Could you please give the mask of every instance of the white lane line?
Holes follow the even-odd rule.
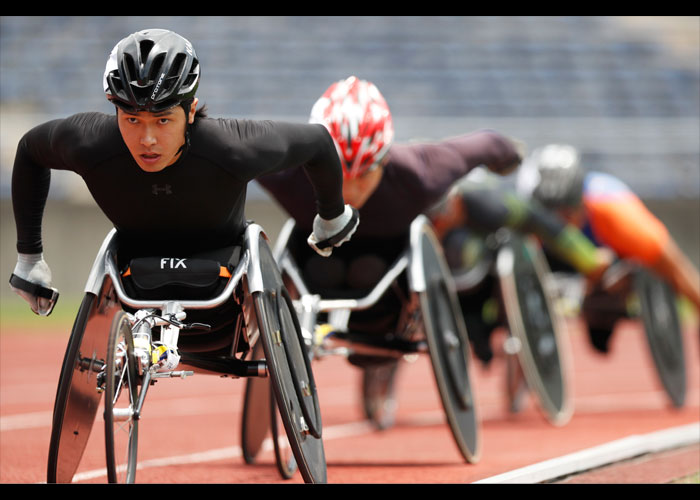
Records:
[[[700,422],[641,435],[634,435],[598,446],[538,463],[477,481],[474,483],[509,483],[530,484],[553,480],[571,474],[610,464],[644,454],[657,452],[694,444],[700,443]]]
[[[37,428],[50,427],[52,424],[53,411],[42,411],[0,417],[0,432]]]
[[[139,461],[137,465],[137,471],[153,468],[215,461],[241,457],[242,451],[239,445],[183,455]],[[351,437],[366,434],[376,429],[368,422],[357,422],[323,428],[323,441]],[[107,472],[105,468],[77,473],[73,479],[74,483],[107,476]],[[273,449],[271,437],[263,440],[262,451],[268,451]]]

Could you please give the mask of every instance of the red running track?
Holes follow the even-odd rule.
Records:
[[[499,358],[486,370],[475,363],[472,376],[482,422],[482,456],[479,464],[465,464],[446,426],[427,355],[404,365],[399,373],[397,425],[387,431],[374,431],[363,419],[359,402],[359,371],[341,358],[325,358],[314,363],[314,374],[319,388],[324,430],[324,443],[330,483],[470,483],[497,479],[537,464],[637,437],[645,438],[668,429],[700,427],[700,350],[697,326],[688,329],[685,336],[689,387],[685,408],[671,409],[655,377],[640,327],[634,322],[621,325],[613,338],[611,355],[603,356],[593,353],[577,321],[570,324],[573,359],[574,416],[566,426],[556,428],[545,421],[529,398],[520,414],[509,414],[505,404],[505,366]],[[280,480],[271,450],[262,453],[258,465],[245,465],[240,453],[240,425],[244,380],[197,374],[184,380],[163,380],[150,390],[139,432],[139,470],[135,479],[140,483],[301,483],[299,473],[290,481]],[[45,481],[52,407],[68,332],[26,333],[4,331],[0,339],[0,483],[39,483]],[[667,476],[660,477],[661,466],[634,467],[645,462],[644,457],[625,463],[620,472],[607,468],[586,480],[570,479],[566,482],[662,482],[700,470],[700,449],[696,440],[692,445],[662,453],[677,460]],[[102,419],[97,420],[76,478],[81,482],[105,482]],[[530,482],[527,476],[516,475],[516,482]]]

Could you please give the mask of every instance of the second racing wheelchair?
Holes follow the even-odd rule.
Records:
[[[134,482],[137,473],[139,426],[148,392],[156,380],[179,378],[201,373],[238,378],[265,378],[272,389],[271,393],[294,458],[305,482],[323,483],[327,479],[318,396],[295,310],[284,285],[264,231],[257,224],[248,223],[241,244],[212,254],[183,259],[167,255],[151,258],[132,259],[126,269],[118,265],[118,239],[115,229],[108,234],[94,262],[66,351],[55,401],[48,462],[47,481],[65,483],[73,480],[93,427],[104,424],[107,475],[109,482]],[[104,418],[97,413],[102,397],[104,401]]]
[[[539,409],[547,420],[554,425],[563,425],[569,421],[573,412],[570,375],[570,346],[562,317],[555,305],[549,267],[541,246],[534,237],[504,228],[485,234],[465,228],[461,228],[448,234],[444,240],[445,250],[463,311],[471,335],[477,335],[477,326],[490,330],[499,326],[504,327],[507,334],[502,348],[506,356],[506,392],[510,412],[517,412],[521,409],[522,399],[528,391],[534,395]],[[483,321],[482,316],[491,315],[491,320]],[[482,334],[487,340],[491,334],[487,331]],[[493,306],[490,314],[486,311],[489,305]],[[468,320],[478,316],[474,322]]]
[[[460,313],[453,282],[440,245],[427,218],[419,215],[410,226],[410,234],[379,246],[370,243],[362,249],[357,239],[340,249],[352,254],[348,276],[363,283],[353,288],[334,288],[328,284],[335,274],[334,265],[345,266],[348,260],[328,261],[329,267],[320,269],[306,258],[310,254],[304,247],[305,238],[292,219],[283,227],[275,247],[275,255],[299,318],[311,359],[340,354],[363,370],[362,394],[366,416],[380,429],[392,424],[395,409],[393,390],[394,375],[400,360],[422,354],[429,355],[445,415],[460,453],[468,463],[478,462],[481,451],[480,426],[470,374],[470,349],[466,329]],[[292,456],[284,456],[284,439],[279,439],[275,401],[270,398],[269,386],[261,379],[248,379],[243,413],[242,442],[244,457],[248,463],[254,463],[263,446],[266,435],[271,429],[278,468],[283,477],[291,478],[297,468]],[[322,280],[326,286],[316,286]]]

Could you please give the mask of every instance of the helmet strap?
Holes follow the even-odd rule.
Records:
[[[185,113],[186,120],[185,127],[185,141],[176,154],[180,154],[182,152],[187,150],[190,146],[190,128],[189,119],[188,119],[193,99],[189,99],[185,101],[182,101],[180,104],[183,109]]]

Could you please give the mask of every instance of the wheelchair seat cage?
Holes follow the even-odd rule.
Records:
[[[305,481],[310,482],[326,482],[326,468],[320,429],[320,415],[313,377],[304,361],[304,345],[292,330],[297,321],[293,311],[281,299],[286,293],[263,229],[251,222],[243,234],[242,253],[224,288],[217,296],[203,300],[181,300],[177,298],[143,300],[126,294],[117,265],[116,230],[112,230],[104,240],[87,280],[84,299],[75,322],[64,360],[56,397],[48,464],[48,482],[70,482],[75,475],[93,425],[101,395],[105,393],[105,436],[108,482],[134,482],[136,469],[138,424],[148,389],[157,378],[184,378],[197,372],[238,377],[270,379],[288,438]],[[231,339],[232,348],[228,356],[180,351],[178,347],[179,334],[182,329],[208,330],[209,324],[184,322],[189,310],[210,310],[226,304],[233,299],[240,307]],[[151,330],[160,326],[160,342],[152,341]],[[263,348],[255,350],[258,358],[248,359],[259,341]]]

